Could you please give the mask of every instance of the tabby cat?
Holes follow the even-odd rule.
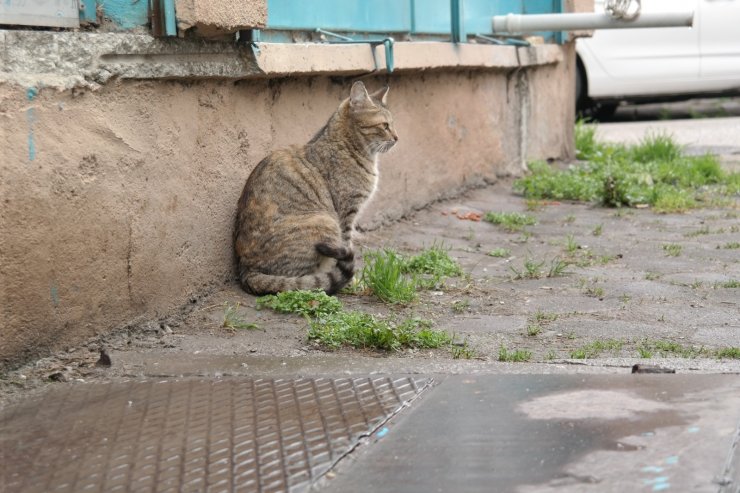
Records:
[[[398,139],[387,104],[388,87],[369,95],[363,83],[358,81],[352,85],[349,98],[343,101],[324,127],[305,145],[275,151],[259,163],[248,178],[238,203],[234,242],[241,284],[247,292],[258,295],[298,289],[322,289],[330,294],[335,293],[351,281],[354,274],[354,252],[352,237],[357,215],[373,194],[377,186],[378,176],[377,155],[391,149]]]

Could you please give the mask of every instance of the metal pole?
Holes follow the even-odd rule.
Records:
[[[493,32],[497,35],[505,35],[527,33],[542,31],[561,31],[603,29],[621,29],[659,27],[692,27],[694,12],[676,12],[674,13],[642,13],[633,20],[617,19],[607,14],[589,13],[554,14],[521,15],[511,14],[503,16],[496,16],[492,17]]]
[[[175,0],[162,0],[163,6],[162,11],[163,11],[165,34],[167,36],[177,36],[176,19]]]
[[[450,0],[451,16],[451,32],[452,42],[455,43],[465,42],[467,38],[464,27],[463,4],[461,0]]]

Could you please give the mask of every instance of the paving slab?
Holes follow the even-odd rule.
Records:
[[[382,435],[375,434],[376,443],[358,452],[352,461],[342,463],[323,491],[334,493],[354,491],[419,493],[440,492],[634,492],[665,491],[736,492],[740,487],[740,377],[732,375],[547,375],[449,376],[415,406],[414,410],[388,423]]]

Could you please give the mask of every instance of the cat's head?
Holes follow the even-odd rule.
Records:
[[[387,86],[373,93],[368,93],[362,81],[357,81],[352,86],[349,99],[349,113],[352,123],[352,127],[356,137],[366,146],[370,154],[383,153],[389,151],[399,139],[395,129],[392,115],[387,107],[387,97],[389,89]]]

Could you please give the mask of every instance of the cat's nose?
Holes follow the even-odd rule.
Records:
[[[394,131],[391,132],[394,142],[396,142],[400,139],[399,138],[396,132]]]

